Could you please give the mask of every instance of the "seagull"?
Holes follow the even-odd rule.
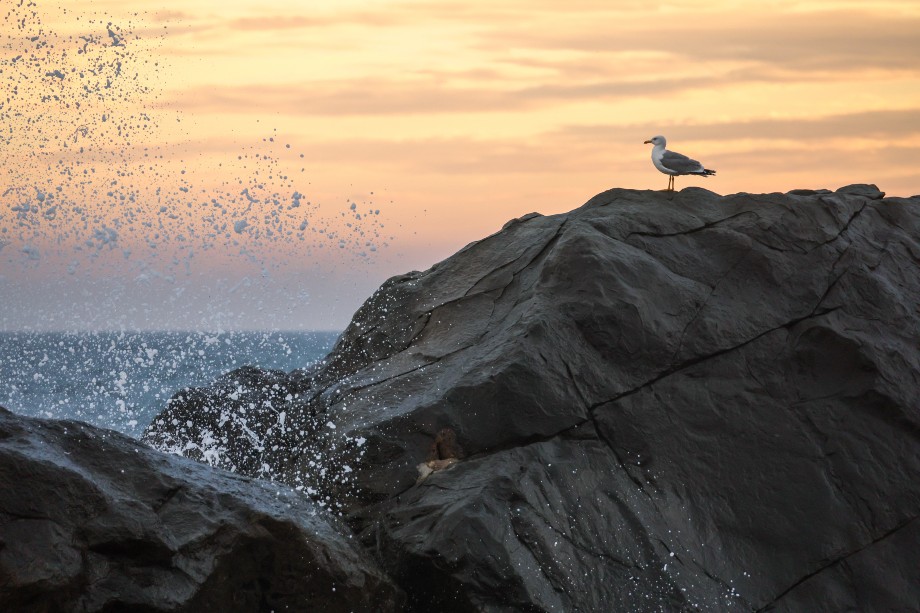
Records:
[[[717,171],[704,168],[701,163],[679,153],[666,150],[666,140],[664,136],[658,135],[644,142],[647,144],[654,144],[651,155],[654,166],[661,172],[670,176],[667,191],[674,191],[674,177],[678,175],[694,175],[707,176],[714,175]]]

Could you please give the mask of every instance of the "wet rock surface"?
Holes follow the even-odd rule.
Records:
[[[600,194],[572,213],[551,216],[527,215],[430,269],[390,279],[363,305],[325,362],[309,371],[280,376],[285,396],[266,400],[271,415],[241,444],[230,435],[232,413],[223,422],[195,414],[184,401],[173,402],[146,432],[151,443],[171,439],[201,455],[209,440],[220,458],[232,440],[239,457],[257,454],[261,473],[293,484],[312,483],[317,497],[343,509],[365,545],[408,594],[410,611],[905,610],[920,600],[920,329],[920,199],[885,198],[874,186],[858,185],[836,190],[798,190],[785,194],[719,196],[695,187],[673,194],[614,189]],[[452,428],[465,457],[417,481],[437,433]],[[216,387],[208,390],[210,411],[222,411],[233,399]]]
[[[0,408],[0,610],[11,612],[70,611],[219,611],[233,612],[326,610],[330,611],[401,610],[402,594],[373,561],[307,498],[282,485],[232,475],[185,459],[157,452],[123,435],[83,424],[20,417]]]

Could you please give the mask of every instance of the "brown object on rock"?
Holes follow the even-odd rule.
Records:
[[[429,461],[417,464],[417,469],[419,473],[416,483],[418,485],[434,472],[448,468],[459,461],[457,458],[446,458],[448,459],[430,460]]]
[[[461,446],[457,443],[455,431],[452,428],[447,427],[440,429],[434,441],[430,447],[426,461],[453,459],[462,459],[465,455]]]
[[[417,468],[419,475],[415,484],[419,484],[434,472],[448,468],[465,456],[462,447],[457,443],[455,431],[450,427],[441,428],[430,446],[426,461],[418,464]]]

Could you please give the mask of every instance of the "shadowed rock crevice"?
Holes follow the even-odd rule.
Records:
[[[239,470],[288,482],[342,511],[358,536],[408,595],[410,611],[899,610],[920,601],[915,571],[920,561],[920,441],[920,274],[920,198],[886,198],[872,185],[776,194],[720,196],[694,187],[672,194],[611,189],[568,214],[520,219],[429,269],[389,280],[366,302],[322,366],[275,381],[286,393],[246,426],[256,437],[235,438],[239,423],[209,421],[188,399],[171,403],[145,435],[153,443],[169,440],[186,455],[206,460],[228,452]],[[467,455],[415,484],[433,438],[449,427]],[[215,407],[234,406],[229,386],[201,391]],[[233,450],[206,454],[208,436]]]

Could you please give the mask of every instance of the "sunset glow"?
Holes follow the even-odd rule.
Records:
[[[308,292],[312,299],[271,321],[282,327],[341,328],[365,295],[389,275],[425,268],[469,242],[499,229],[506,220],[534,211],[547,214],[569,210],[609,187],[663,190],[668,179],[651,165],[645,139],[663,133],[672,147],[719,171],[713,178],[678,177],[677,189],[698,185],[721,194],[835,188],[852,183],[874,183],[891,196],[920,194],[920,5],[916,2],[641,2],[573,1],[435,2],[256,0],[69,0],[66,10],[37,2],[43,35],[54,31],[60,49],[70,37],[92,34],[106,44],[109,22],[132,34],[123,41],[137,79],[103,104],[114,117],[148,117],[130,138],[114,134],[108,115],[87,128],[113,145],[78,152],[80,109],[48,106],[43,119],[8,114],[0,206],[0,287],[11,293],[39,282],[71,292],[66,270],[94,227],[22,226],[21,200],[49,183],[49,168],[98,166],[85,203],[100,227],[120,224],[119,249],[135,267],[110,264],[106,275],[137,279],[139,262],[155,251],[147,234],[158,223],[161,207],[150,201],[158,188],[200,202],[178,221],[191,228],[191,237],[158,246],[180,261],[197,235],[217,234],[186,268],[190,276],[235,278],[248,265],[250,276],[272,275],[285,296]],[[225,221],[205,221],[202,207],[218,193],[237,196],[253,173],[303,197],[304,207],[281,205],[266,225],[277,233],[254,235],[255,221],[241,228],[243,199],[226,198]],[[77,85],[75,72],[12,86],[23,32],[7,17],[2,70],[10,102]],[[136,209],[129,221],[105,197],[113,183],[134,188]],[[0,311],[0,328],[47,325],[29,318],[27,304]],[[87,264],[80,253],[81,274],[103,276],[98,258]],[[306,210],[323,223],[296,230]],[[38,264],[23,250],[30,241],[43,256]],[[141,325],[129,316],[116,325]],[[225,325],[247,326],[245,319],[233,319]],[[68,55],[78,67],[86,56]],[[195,298],[205,306],[212,291]]]

